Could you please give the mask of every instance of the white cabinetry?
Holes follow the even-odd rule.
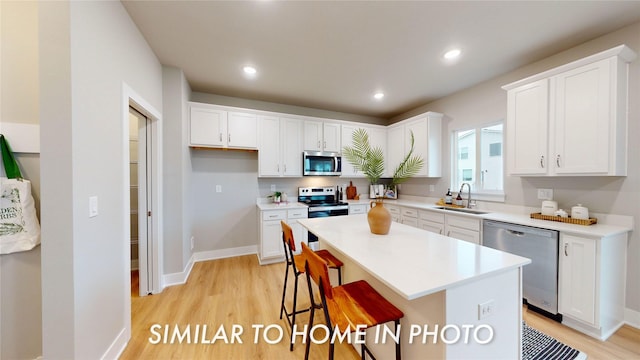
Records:
[[[464,216],[445,214],[445,235],[451,237],[477,244],[481,243],[480,239],[481,219]]]
[[[260,220],[260,237],[259,260],[260,264],[266,264],[284,261],[284,247],[282,241],[282,234],[281,221],[284,221],[291,226],[296,244],[296,253],[301,250],[301,242],[307,242],[307,231],[298,223],[298,219],[307,218],[308,210],[305,208],[297,208],[299,209],[265,210],[261,211]]]
[[[399,165],[410,148],[411,144],[411,132],[414,136],[414,153],[421,156],[424,161],[424,166],[416,176],[423,177],[441,177],[441,145],[442,121],[443,115],[435,112],[428,112],[387,127],[387,143],[388,155],[386,161],[387,176],[391,176],[394,169]]]
[[[445,215],[441,213],[437,212],[422,210],[418,211],[419,216],[418,223],[418,227],[425,230],[436,233],[440,234],[444,234]]]
[[[213,105],[194,103],[190,103],[189,144],[194,147],[212,147],[246,149],[257,149],[257,115],[243,112],[228,111]]]
[[[559,312],[563,314],[563,323],[578,330],[605,341],[624,322],[625,297],[625,284],[627,233],[602,238],[596,237],[589,237],[561,232],[559,246]]]
[[[269,116],[260,116],[258,120],[260,137],[259,146],[259,177],[298,177],[302,176],[302,121],[296,119],[283,117],[281,118]]]
[[[401,222],[401,207],[396,205],[386,204],[384,204],[384,207],[389,211],[391,215],[392,221],[397,222]]]
[[[415,227],[418,227],[418,210],[414,208],[406,207],[401,207],[401,223]]]
[[[369,137],[369,141],[372,148],[380,147],[385,155],[387,152],[387,135],[386,128],[381,126],[369,126],[349,123],[347,124],[342,124],[341,134],[342,132],[341,141],[342,148],[353,145],[353,134],[357,129],[361,128],[366,130]],[[356,171],[350,163],[343,157],[342,166],[342,177],[366,177],[363,173]]]
[[[350,215],[365,214],[368,212],[369,208],[369,204],[349,204],[349,210],[348,214]]]
[[[262,211],[261,215],[259,260],[261,264],[282,261],[284,258],[284,248],[282,242],[282,234],[281,221],[286,219],[287,214],[286,210],[277,210],[273,211]]]
[[[507,156],[508,172],[513,175],[596,175],[625,176],[627,169],[627,94],[628,62],[635,58],[635,54],[627,46],[620,46],[502,87],[507,91]]]
[[[304,150],[311,151],[341,152],[341,146],[340,141],[341,137],[340,124],[335,122],[325,121],[314,121],[308,120],[304,122]]]

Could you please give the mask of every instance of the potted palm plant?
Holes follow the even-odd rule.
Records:
[[[363,173],[370,182],[372,186],[377,186],[380,179],[384,172],[384,151],[379,147],[371,147],[368,134],[365,129],[360,128],[352,133],[352,146],[345,146],[342,153],[343,157],[353,166],[355,170]],[[394,171],[389,187],[392,191],[395,197],[397,197],[397,185],[407,180],[419,172],[425,162],[419,155],[413,154],[414,146],[414,135],[411,131],[411,146],[409,151]],[[383,204],[382,200],[386,191],[381,194],[376,193],[376,200],[370,202],[371,209],[368,214],[368,219],[371,232],[375,234],[387,234],[390,228],[391,220],[390,214]]]

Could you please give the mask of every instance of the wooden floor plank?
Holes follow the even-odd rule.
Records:
[[[161,294],[143,297],[138,296],[135,275],[132,284],[132,337],[120,359],[303,359],[305,346],[297,343],[293,352],[289,351],[288,338],[291,334],[285,319],[279,319],[279,311],[285,267],[284,263],[260,266],[255,255],[239,257],[196,263],[186,284],[166,288]],[[524,320],[531,326],[587,354],[589,360],[630,359],[640,359],[640,330],[625,325],[606,342],[599,341],[530,311],[523,309]],[[151,344],[148,339],[153,336],[149,328],[154,324],[178,326],[208,325],[209,339],[213,336],[212,329],[224,325],[228,330],[235,324],[244,327],[243,344],[228,344],[218,341],[214,344]],[[253,341],[253,324],[278,325],[284,329],[284,339],[276,344],[268,344],[262,339],[255,345]],[[348,344],[337,344],[335,359],[359,359],[359,355]],[[311,348],[311,359],[327,359],[328,345],[313,344]],[[305,278],[300,277],[300,306],[308,306],[309,302]],[[308,314],[301,314],[296,321],[301,327],[308,322]],[[293,281],[290,276],[289,291],[293,290]],[[291,307],[290,292],[286,303]],[[323,320],[319,318],[315,323],[319,323]]]

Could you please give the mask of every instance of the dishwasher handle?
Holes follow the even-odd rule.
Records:
[[[520,231],[517,231],[509,229],[503,229],[509,232],[512,235],[520,237],[525,236],[525,233]]]

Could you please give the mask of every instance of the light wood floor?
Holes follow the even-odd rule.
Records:
[[[302,359],[304,355],[304,345],[298,343],[290,353],[288,339],[290,332],[285,320],[279,320],[279,310],[284,272],[284,263],[260,266],[255,255],[195,263],[187,284],[166,288],[161,294],[144,297],[137,296],[137,279],[132,280],[132,338],[120,359]],[[568,328],[524,308],[524,320],[531,326],[587,354],[589,360],[640,359],[640,330],[625,326],[604,343]],[[182,329],[190,323],[192,327],[207,324],[207,338],[211,339],[220,325],[224,325],[230,339],[232,324],[242,325],[244,332],[241,336],[243,344],[225,344],[222,340],[212,344],[151,344],[149,339],[158,337],[149,330],[153,324],[168,325],[172,328],[177,324]],[[253,324],[278,325],[284,330],[284,337],[280,343],[269,344],[261,338],[255,345]],[[335,359],[360,359],[358,355],[349,344],[337,344]],[[328,345],[311,345],[311,359],[327,359]],[[308,305],[308,297],[305,278],[301,276],[299,294],[303,306]],[[297,323],[301,326],[308,322],[308,314],[301,314]],[[289,282],[289,290],[293,290],[293,283]],[[269,334],[274,338],[277,333],[273,331]],[[322,322],[322,318],[318,316],[316,323]]]

